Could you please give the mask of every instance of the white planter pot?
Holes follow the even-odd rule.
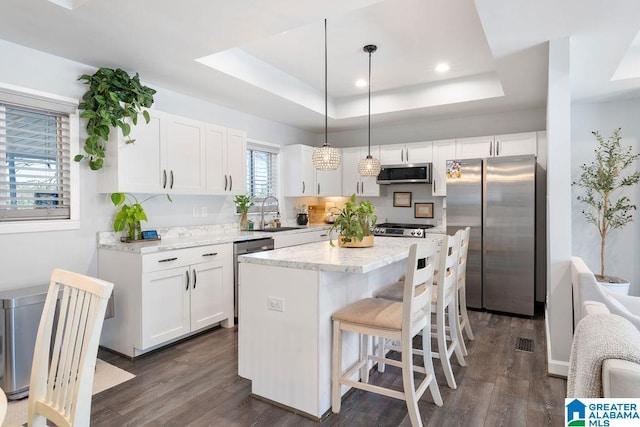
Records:
[[[603,282],[598,281],[599,284],[609,291],[618,294],[625,295],[629,295],[630,282],[617,283]]]

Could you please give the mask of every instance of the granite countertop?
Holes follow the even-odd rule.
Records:
[[[430,233],[426,239],[414,238],[386,237],[375,236],[375,246],[368,248],[342,248],[337,246],[331,247],[328,241],[312,243],[240,256],[238,262],[300,269],[322,271],[331,271],[353,273],[366,273],[382,267],[407,258],[411,244],[424,241],[430,237],[436,239],[441,239],[445,234]]]
[[[311,225],[290,230],[275,232],[249,231],[239,231],[236,224],[230,225],[197,226],[189,227],[174,227],[157,230],[162,239],[158,241],[127,243],[120,242],[118,233],[108,232],[98,232],[98,248],[103,249],[142,254],[146,254],[177,249],[252,240],[286,234],[295,234],[328,229],[330,225]]]

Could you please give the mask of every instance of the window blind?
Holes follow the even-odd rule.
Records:
[[[277,154],[272,152],[251,148],[247,150],[247,191],[248,195],[254,198],[254,205],[249,212],[260,212],[260,207],[264,199],[268,196],[273,196],[277,197],[277,190],[278,186],[277,177]],[[265,213],[277,210],[277,203],[272,200],[268,200],[265,204]]]
[[[69,219],[71,194],[70,167],[71,163],[70,148],[70,131],[69,114],[27,108],[0,102],[0,221],[21,221],[51,219]]]

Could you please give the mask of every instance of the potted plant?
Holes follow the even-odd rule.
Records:
[[[92,170],[102,169],[105,155],[105,144],[108,139],[111,127],[119,127],[126,138],[130,135],[131,127],[124,119],[130,119],[133,124],[137,125],[138,113],[141,112],[147,124],[150,120],[149,112],[142,108],[149,108],[154,102],[153,96],[157,91],[141,84],[137,73],[131,78],[126,71],[120,69],[100,68],[93,75],[83,74],[78,78],[90,87],[85,93],[79,107],[81,112],[80,117],[87,119],[87,137],[84,148],[85,154],[78,154],[73,159],[78,162],[86,158]],[[135,143],[134,139],[128,138],[125,143]]]
[[[370,229],[376,225],[377,217],[374,213],[374,207],[372,203],[368,201],[362,201],[356,204],[356,196],[354,193],[345,204],[339,215],[334,218],[334,222],[329,231],[338,230],[338,245],[344,247],[371,247],[374,243],[374,237]],[[332,239],[329,245],[334,246]]]
[[[115,207],[121,206],[121,210],[116,213],[113,224],[114,231],[119,232],[123,230],[127,227],[126,241],[135,241],[141,239],[141,226],[140,222],[148,220],[147,216],[142,205],[145,201],[161,195],[154,195],[149,197],[140,203],[134,195],[126,193],[111,193],[111,200]],[[167,200],[172,201],[167,193]]]
[[[234,202],[236,206],[241,213],[242,214],[240,222],[240,230],[247,230],[249,221],[247,215],[249,208],[254,205],[252,197],[247,195],[238,195],[234,197]]]
[[[628,293],[628,282],[605,274],[605,258],[606,238],[612,230],[622,228],[633,220],[631,213],[636,207],[627,195],[617,195],[620,189],[637,184],[640,180],[640,171],[637,170],[629,174],[625,174],[625,170],[633,165],[640,155],[633,152],[632,146],[621,146],[620,128],[614,130],[612,136],[605,140],[598,131],[592,132],[598,143],[595,153],[595,160],[588,164],[580,165],[581,172],[578,180],[572,183],[585,190],[583,194],[579,195],[576,199],[587,206],[582,212],[587,222],[595,225],[600,235],[600,255],[601,267],[599,275],[595,275],[597,280],[603,283],[627,283],[626,289]]]

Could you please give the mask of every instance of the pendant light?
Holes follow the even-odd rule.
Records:
[[[327,19],[324,20],[325,38],[325,95],[325,141],[322,147],[313,149],[312,161],[313,165],[316,170],[335,170],[340,166],[341,160],[341,154],[340,150],[330,146],[328,142],[328,126],[327,75]]]
[[[381,166],[379,160],[371,156],[371,79],[371,54],[377,50],[377,45],[367,45],[362,49],[369,54],[369,74],[368,85],[369,89],[368,96],[368,155],[363,159],[359,161],[358,168],[359,174],[362,176],[378,176],[381,170]]]

